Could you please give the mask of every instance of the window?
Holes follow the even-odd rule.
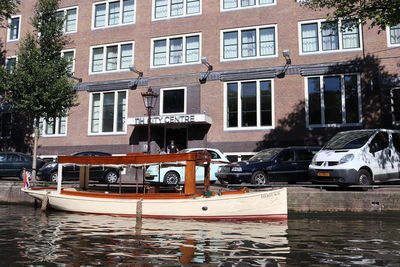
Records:
[[[221,0],[222,4],[221,3],[222,11],[226,11],[240,9],[248,8],[261,7],[267,6],[276,5],[276,1],[274,0]]]
[[[10,138],[11,136],[12,121],[12,117],[11,113],[7,112],[4,112],[0,113],[0,139],[6,138]]]
[[[225,129],[246,129],[269,128],[273,128],[273,95],[272,80],[263,80],[259,81],[253,81],[231,82],[225,83],[225,113],[224,119],[225,121]]]
[[[121,0],[113,1],[109,0],[104,2],[94,3],[93,14],[93,28],[101,28],[135,23],[135,4],[136,4],[135,0]]]
[[[393,88],[391,91],[391,100],[392,110],[393,124],[395,125],[399,125],[400,123],[400,88]]]
[[[122,133],[126,131],[127,103],[127,91],[117,91],[113,92],[91,93],[90,117],[89,134],[113,133]]]
[[[12,73],[14,72],[17,62],[17,57],[8,57],[6,60],[6,68],[7,72]]]
[[[161,114],[185,114],[186,112],[186,88],[170,88],[166,89],[161,89],[160,92],[160,108]]]
[[[387,30],[387,34],[388,46],[400,46],[400,24],[398,24],[396,25],[391,27],[387,27],[386,32]]]
[[[286,150],[284,151],[279,155],[278,160],[284,162],[290,161],[294,161],[294,151],[290,150]]]
[[[348,50],[358,50],[361,48],[360,25],[353,21],[341,21],[338,23],[321,21],[303,22],[299,23],[300,54],[337,51]],[[349,29],[345,27],[351,25],[355,25]],[[343,26],[344,30],[340,30]]]
[[[271,26],[264,26],[253,28],[231,29],[222,31],[222,42],[221,49],[222,61],[242,59],[260,57],[269,57],[276,56],[276,24]]]
[[[58,117],[56,118],[51,118],[45,119],[41,118],[40,121],[40,126],[39,126],[41,133],[42,136],[66,136],[67,130],[66,132],[67,124],[67,118],[65,117]]]
[[[192,15],[196,15],[200,14],[201,6],[201,0],[153,0],[153,19],[156,20],[169,18],[187,16]]]
[[[360,83],[360,79],[359,75],[350,75],[323,76],[315,77],[310,77],[306,78],[307,97],[306,102],[306,117],[307,125],[321,126],[332,125],[360,124],[361,118],[361,104]]]
[[[76,7],[71,7],[69,8],[59,9],[57,12],[58,15],[65,18],[64,25],[63,29],[65,33],[72,33],[77,31],[78,10],[78,8]]]
[[[190,34],[192,35],[179,36],[175,36],[164,38],[158,38],[152,40],[152,55],[153,53],[152,62],[152,67],[179,65],[187,64],[200,63],[200,45],[201,41],[200,38],[200,34]]]
[[[399,154],[400,152],[400,133],[392,133],[392,137],[393,145],[395,149]]]
[[[112,44],[103,46],[99,46],[91,47],[91,62],[90,73],[97,73],[117,71],[125,70],[129,70],[129,66],[133,64],[133,56],[134,42],[130,42],[128,43]]]
[[[72,74],[74,73],[75,61],[75,50],[73,49],[71,50],[63,50],[62,52],[62,56],[67,59],[68,59],[69,63],[68,70],[70,74]]]
[[[387,132],[378,132],[371,141],[371,149],[372,147],[374,148],[373,151],[375,152],[380,151],[388,147],[389,147],[389,136]]]
[[[7,37],[7,41],[14,41],[19,40],[20,30],[20,24],[21,16],[14,16],[16,17],[12,17],[9,21],[9,25]]]

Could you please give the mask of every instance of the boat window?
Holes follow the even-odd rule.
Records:
[[[373,135],[375,131],[371,130],[372,131],[359,131],[341,132],[337,134],[331,139],[328,142],[323,149],[331,150],[342,149],[355,149],[360,148],[365,145],[369,138]]]

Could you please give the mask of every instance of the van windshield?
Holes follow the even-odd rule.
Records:
[[[266,161],[271,159],[281,151],[284,150],[281,148],[272,148],[264,150],[263,150],[259,152],[249,159],[251,161],[255,161],[259,160]]]
[[[360,148],[365,145],[365,144],[369,139],[375,132],[376,131],[372,130],[370,131],[365,131],[353,132],[355,131],[347,132],[343,132],[337,133],[334,137],[330,139],[323,149],[333,150],[338,149],[355,149]]]

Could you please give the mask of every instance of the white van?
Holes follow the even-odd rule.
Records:
[[[324,184],[332,183],[342,185],[356,184],[361,185],[368,185],[375,183],[394,181],[400,181],[400,130],[370,129],[372,130],[359,130],[339,132],[315,155],[309,167],[309,173],[312,182]]]

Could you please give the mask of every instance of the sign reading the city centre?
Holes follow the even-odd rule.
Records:
[[[151,124],[189,124],[204,123],[211,124],[212,121],[210,117],[204,114],[185,114],[183,115],[168,115],[152,116],[151,119]],[[135,117],[131,118],[127,118],[127,124],[130,125],[147,125],[147,123],[148,117]]]

